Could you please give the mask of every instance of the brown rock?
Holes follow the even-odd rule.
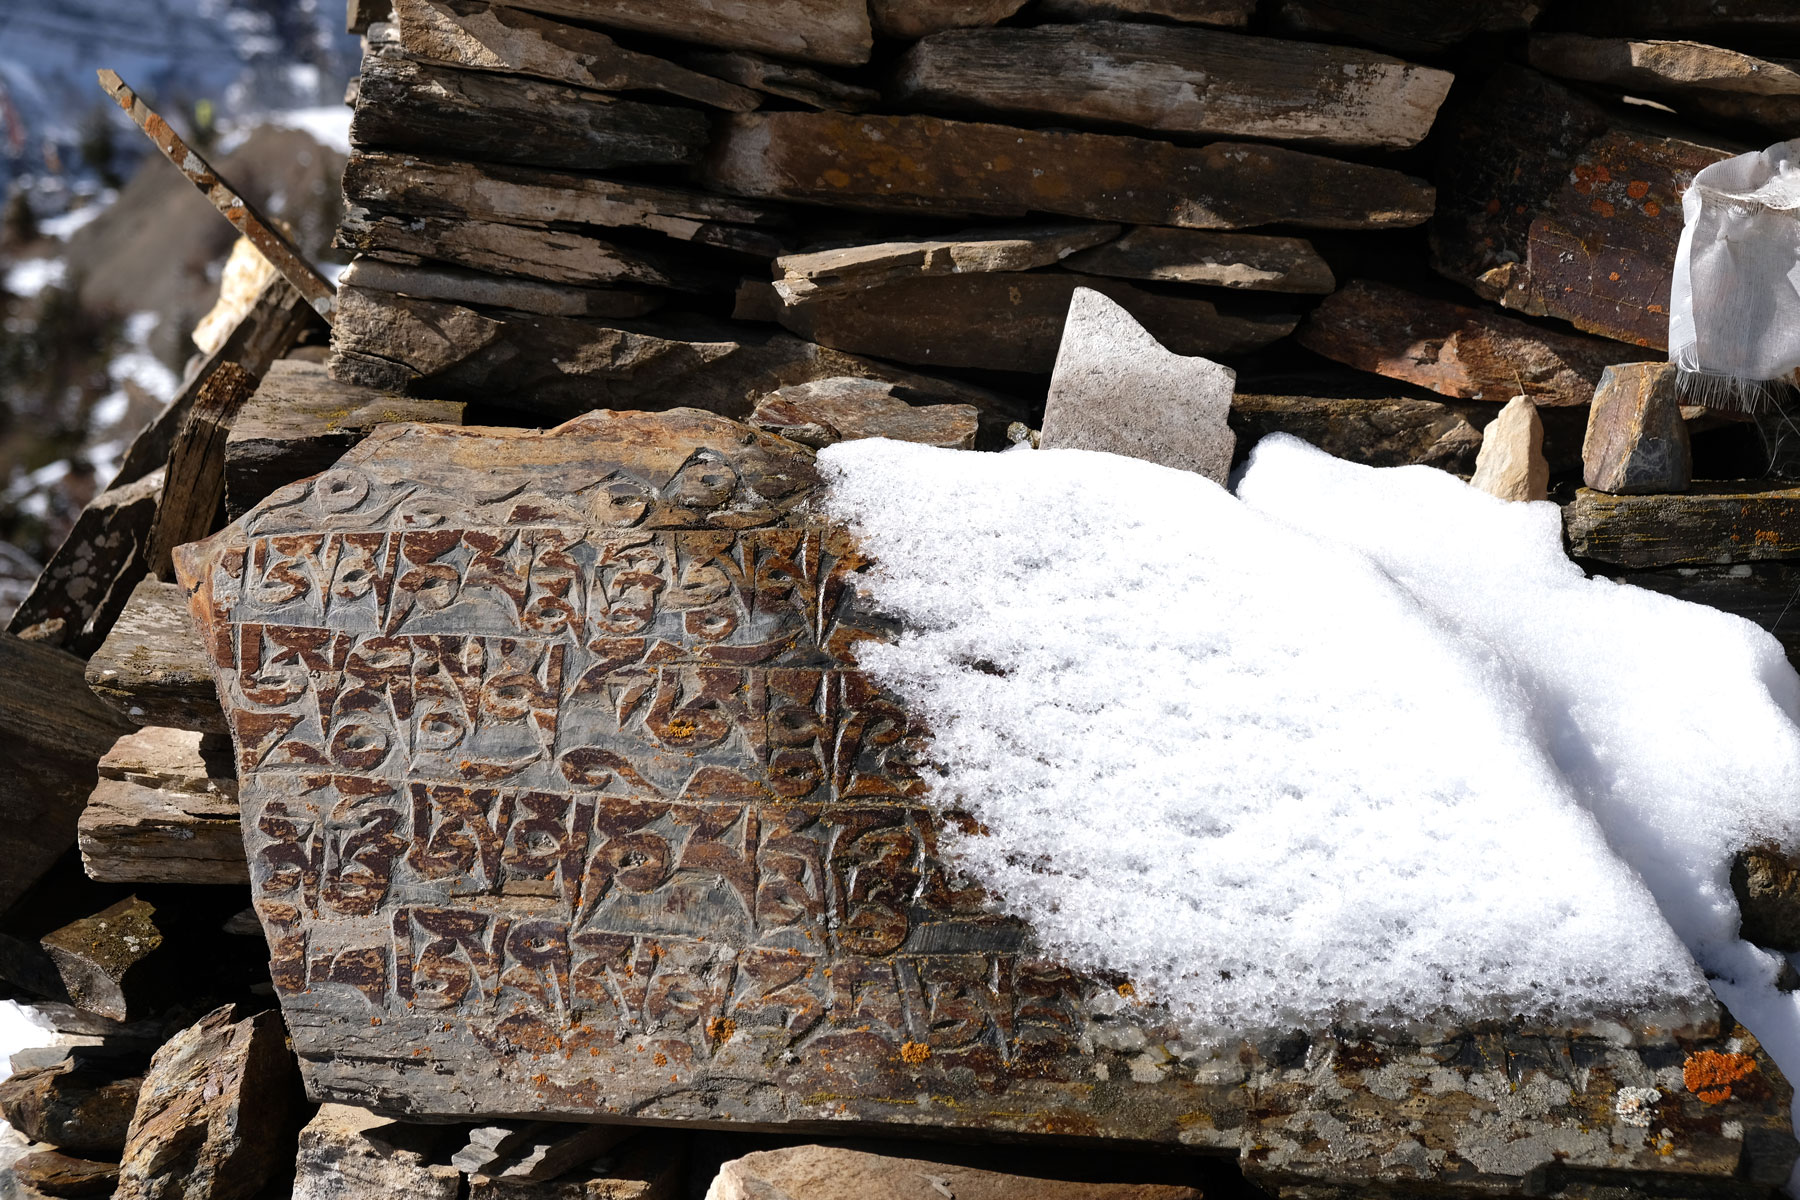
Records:
[[[1396,172],[1275,147],[1222,143],[1196,148],[1115,135],[1025,129],[914,116],[860,116],[794,112],[739,114],[722,123],[702,172],[709,187],[736,196],[793,200],[881,212],[928,212],[951,216],[1015,217],[1040,212],[1107,221],[1225,230],[1281,222],[1317,228],[1391,228],[1415,225],[1429,217],[1434,201],[1430,184]]]
[[[707,1192],[707,1200],[918,1200],[947,1193],[959,1200],[1202,1200],[1201,1189],[1170,1184],[1080,1182],[1000,1173],[922,1156],[875,1152],[834,1146],[804,1145],[755,1153],[724,1163]]]
[[[885,37],[916,39],[949,29],[992,25],[1012,15],[1024,6],[1027,0],[870,0],[870,13],[875,33]]]
[[[1584,480],[1589,488],[1616,494],[1685,492],[1692,478],[1692,459],[1688,430],[1682,418],[1677,369],[1668,362],[1621,363],[1607,368],[1593,396],[1583,450]]]
[[[1030,270],[1055,263],[1118,235],[1117,225],[1054,225],[965,231],[949,238],[921,238],[891,241],[786,255],[775,260],[775,290],[785,304],[800,304],[922,276]]]
[[[1759,945],[1786,953],[1800,951],[1800,860],[1778,846],[1770,844],[1753,847],[1734,856],[1730,879],[1741,913],[1740,936]]]
[[[1754,563],[1800,557],[1800,488],[1780,483],[1760,484],[1733,482],[1696,484],[1683,494],[1613,495],[1584,487],[1564,510],[1564,524],[1572,556],[1632,568]]]
[[[224,497],[224,468],[225,442],[237,414],[257,387],[257,378],[237,363],[222,363],[199,392],[173,443],[147,548],[149,572],[159,578],[169,577],[173,547],[201,538],[211,531]]]
[[[87,690],[79,659],[53,647],[26,642],[9,633],[0,633],[0,745],[5,745],[4,769],[0,769],[0,819],[5,829],[5,853],[0,855],[0,912],[13,906],[74,844],[79,813],[97,780],[96,761],[130,726]]]
[[[1800,70],[1780,60],[1764,60],[1745,53],[1696,42],[1597,38],[1574,34],[1539,34],[1530,40],[1531,65],[1551,75],[1657,94],[1697,90],[1735,92],[1758,95],[1800,95]]]
[[[872,41],[866,0],[709,0],[503,0],[515,7],[660,36],[843,66],[858,66],[869,59]]]
[[[359,147],[389,147],[449,153],[499,161],[594,169],[631,165],[683,165],[698,161],[708,141],[707,118],[700,110],[622,99],[608,94],[522,77],[454,69],[378,52],[365,55],[351,131],[352,142]]]
[[[160,470],[129,483],[110,487],[87,505],[71,530],[14,613],[8,627],[11,632],[83,655],[91,653],[118,619],[133,588],[148,570],[148,545],[165,474]]]
[[[979,426],[979,411],[970,405],[912,405],[902,398],[906,390],[889,383],[853,378],[832,378],[780,389],[760,402],[748,420],[751,425],[814,448],[862,438],[880,437],[952,449],[973,449]]]
[[[902,103],[948,113],[1056,117],[1180,134],[1290,141],[1345,147],[1407,148],[1423,140],[1450,86],[1451,74],[1367,51],[1179,26],[1104,22],[1081,25],[953,31],[930,36],[911,49],[898,65],[894,96]]]
[[[668,295],[632,289],[599,289],[550,284],[535,280],[499,277],[468,269],[424,263],[393,263],[371,256],[357,256],[339,278],[340,286],[393,293],[424,300],[436,300],[462,305],[502,308],[533,314],[568,317],[623,318],[643,316],[661,307]],[[232,494],[228,480],[228,507]]]
[[[1397,397],[1377,398],[1341,398],[1239,393],[1232,397],[1230,423],[1244,450],[1271,433],[1289,433],[1337,457],[1371,466],[1383,467],[1422,464],[1461,474],[1471,474],[1483,439],[1472,405],[1453,405]]]
[[[1255,0],[1040,0],[1036,11],[1059,20],[1084,21],[1107,19],[1125,19],[1146,16],[1209,26],[1239,28],[1247,26],[1256,9]]]
[[[450,66],[533,77],[599,91],[658,91],[730,111],[750,111],[761,103],[755,92],[650,55],[626,50],[597,31],[542,18],[505,5],[490,5],[479,0],[394,0],[400,44],[409,56]]]
[[[994,393],[833,350],[777,332],[699,319],[593,322],[475,310],[344,287],[330,368],[334,378],[389,390],[416,389],[451,398],[510,405],[550,417],[567,416],[597,407],[641,408],[700,407],[734,416],[747,415],[761,398],[782,387],[823,378],[853,376],[885,380],[909,387],[923,400],[974,404],[987,412],[1016,416],[1019,406]]]
[[[402,421],[461,425],[464,407],[461,403],[418,399],[332,381],[323,363],[285,360],[274,364],[233,424],[225,446],[224,469],[227,513],[234,519],[280,487],[327,469],[347,450],[379,424]]]
[[[127,883],[241,884],[248,882],[237,799],[237,787],[228,746],[207,745],[216,735],[150,726],[122,738],[100,762],[101,779],[82,814],[79,827],[79,844],[87,876],[101,881]]]
[[[114,1156],[123,1150],[142,1079],[135,1076],[122,1078],[104,1071],[98,1062],[69,1055],[55,1065],[37,1069],[18,1070],[0,1085],[0,1110],[7,1122],[31,1140],[60,1147],[75,1155]]]
[[[279,1015],[268,1011],[235,1022],[230,1006],[216,1010],[173,1037],[156,1052],[142,1088],[121,1164],[116,1200],[248,1200],[280,1169],[294,1161],[298,1087]]]
[[[1442,190],[1432,228],[1433,264],[1438,271],[1520,312],[1562,318],[1583,330],[1644,347],[1666,349],[1671,274],[1682,226],[1681,197],[1696,172],[1734,151],[1641,129],[1549,79],[1520,67],[1499,71],[1448,127],[1444,155],[1436,178]]]
[[[410,1200],[459,1200],[463,1175],[453,1166],[433,1162],[433,1150],[441,1136],[437,1127],[401,1124],[363,1109],[325,1103],[299,1135],[292,1200],[372,1200],[378,1196]]]
[[[818,70],[744,51],[704,51],[687,54],[684,60],[692,67],[749,89],[816,108],[854,112],[863,110],[880,102],[881,94],[875,89],[845,82]]]
[[[1263,347],[1291,333],[1298,320],[1287,315],[1228,315],[1207,300],[1151,293],[1114,280],[1062,272],[1019,273],[999,272],[916,278],[782,308],[777,314],[783,326],[801,337],[835,349],[911,364],[1049,373],[1055,365],[1071,298],[1080,287],[1096,291],[1123,305],[1176,353],[1186,355],[1231,355]]]
[[[52,1150],[29,1153],[15,1161],[11,1168],[14,1178],[21,1184],[45,1196],[77,1198],[111,1195],[118,1181],[119,1167],[116,1163],[83,1160]]]
[[[753,252],[779,244],[768,231],[786,226],[791,218],[769,207],[713,196],[689,189],[598,178],[496,163],[475,164],[411,154],[365,151],[352,156],[342,183],[349,202],[371,211],[409,218],[438,218],[543,227],[552,223],[649,230],[675,240]]]
[[[1429,298],[1370,281],[1353,281],[1328,298],[1299,330],[1300,344],[1338,362],[1424,387],[1453,398],[1499,402],[1523,392],[1537,406],[1574,406],[1588,403],[1605,367],[1640,353],[1609,342],[1550,331],[1497,313]]]
[[[1503,500],[1521,502],[1546,500],[1548,496],[1549,466],[1544,454],[1544,427],[1535,405],[1526,396],[1517,396],[1508,401],[1494,421],[1487,425],[1471,482],[1472,486]]]
[[[158,955],[166,940],[156,906],[135,896],[59,928],[40,940],[58,970],[69,999],[78,1008],[119,1022],[144,1017],[151,1006],[165,994],[167,980],[156,978],[159,969],[166,971],[169,954]]]
[[[1095,274],[1144,280],[1283,292],[1330,294],[1337,286],[1329,266],[1304,239],[1139,226],[1115,241],[1070,255],[1064,262],[1068,269]]]
[[[1474,4],[1445,4],[1432,0],[1279,0],[1272,14],[1277,26],[1304,36],[1329,38],[1346,37],[1404,54],[1432,55],[1474,37],[1516,33],[1527,29],[1544,8],[1543,0],[1487,0]]]
[[[178,585],[149,579],[139,583],[110,635],[85,666],[85,682],[99,700],[104,701],[133,725],[152,725],[219,734],[227,733],[212,676],[205,666],[205,656]]]
[[[1125,455],[1204,475],[1223,486],[1235,452],[1235,437],[1228,426],[1227,416],[1235,383],[1235,372],[1207,359],[1170,352],[1123,307],[1099,292],[1084,288],[1074,292],[1054,367],[1039,444],[1043,449],[1080,449]]]

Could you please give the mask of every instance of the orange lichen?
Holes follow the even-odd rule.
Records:
[[[921,1064],[931,1057],[930,1047],[922,1043],[911,1041],[907,1041],[901,1046],[900,1055],[905,1062],[915,1065]]]
[[[659,1052],[653,1056],[653,1063],[659,1067],[667,1065],[668,1059],[665,1053]]]
[[[1661,211],[1661,207],[1656,201],[1647,201],[1643,204],[1642,208],[1645,215],[1653,218],[1659,215]]]
[[[1626,192],[1628,196],[1634,199],[1641,199],[1648,193],[1649,187],[1647,181],[1634,180],[1627,184]]]
[[[1596,197],[1591,203],[1590,207],[1592,211],[1605,218],[1612,218],[1615,214],[1615,209],[1612,203]]]
[[[1123,982],[1117,985],[1116,991],[1120,996],[1129,998],[1135,996],[1135,986],[1129,982]]]
[[[1755,1073],[1756,1063],[1749,1055],[1703,1050],[1688,1057],[1683,1066],[1683,1077],[1686,1087],[1707,1104],[1718,1104],[1732,1096],[1732,1085]]]
[[[708,1020],[706,1030],[708,1037],[717,1042],[724,1042],[730,1039],[736,1030],[735,1022],[732,1018],[715,1017]]]

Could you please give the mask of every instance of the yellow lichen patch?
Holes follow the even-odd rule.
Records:
[[[1688,1057],[1683,1066],[1683,1077],[1686,1087],[1708,1105],[1720,1103],[1732,1097],[1732,1085],[1756,1073],[1756,1063],[1748,1055],[1702,1050]]]
[[[930,1047],[920,1042],[907,1041],[901,1046],[900,1055],[905,1062],[915,1065],[921,1064],[931,1057]]]
[[[709,1038],[716,1042],[722,1043],[730,1039],[735,1031],[735,1022],[732,1018],[714,1017],[707,1021],[706,1031]]]

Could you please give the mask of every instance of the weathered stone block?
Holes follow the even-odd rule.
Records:
[[[458,1200],[462,1187],[462,1173],[453,1166],[433,1161],[432,1149],[440,1139],[440,1131],[428,1126],[406,1126],[365,1110],[337,1104],[324,1104],[300,1133],[292,1200],[372,1200],[380,1196],[408,1200]]]
[[[979,427],[979,412],[971,405],[912,405],[902,398],[905,390],[884,382],[852,378],[835,378],[783,388],[763,400],[749,417],[750,424],[814,448],[860,438],[879,437],[955,449],[973,449]]]
[[[1588,487],[1613,494],[1644,494],[1686,491],[1692,479],[1692,456],[1688,432],[1682,417],[1676,367],[1668,362],[1642,362],[1610,365],[1603,374],[1592,401],[1583,452],[1584,480]]]
[[[1741,910],[1741,936],[1760,945],[1785,952],[1800,951],[1800,859],[1772,845],[1749,848],[1734,857],[1730,880]]]
[[[32,1140],[56,1146],[76,1155],[113,1156],[123,1150],[141,1084],[141,1076],[120,1077],[100,1069],[101,1064],[69,1054],[50,1067],[18,1070],[0,1085],[0,1112],[8,1123]]]
[[[898,1125],[984,1135],[1077,1134],[1235,1154],[1267,1186],[1367,1188],[1376,1180],[1454,1194],[1521,1193],[1548,1171],[1672,1190],[1783,1182],[1794,1159],[1786,1085],[1752,1038],[1707,1007],[1548,1030],[1318,1031],[1307,1039],[1205,1050],[1168,1011],[1041,957],[1030,929],[950,872],[937,851],[944,818],[925,806],[926,731],[858,668],[858,647],[896,632],[854,594],[865,559],[849,535],[820,518],[810,450],[706,412],[594,412],[551,432],[392,426],[377,431],[324,476],[292,486],[179,559],[234,731],[253,892],[272,955],[271,974],[314,1098],[424,1117],[710,1122],[765,1129]],[[1738,1054],[1730,1095],[1709,1099],[1683,1085],[1683,1061],[1697,1051]],[[1623,1088],[1655,1088],[1670,1150],[1613,1116]],[[524,1183],[559,1196],[607,1196],[607,1176]],[[1328,1144],[1318,1127],[1355,1131]]]
[[[1800,487],[1737,482],[1697,484],[1684,494],[1616,495],[1584,488],[1564,510],[1565,529],[1573,556],[1633,568],[1749,563],[1800,557]]]
[[[241,884],[248,882],[231,754],[224,738],[192,731],[150,726],[121,738],[100,761],[101,778],[81,816],[77,834],[85,871],[91,879],[127,883]]]

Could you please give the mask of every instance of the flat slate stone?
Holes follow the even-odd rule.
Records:
[[[731,111],[749,111],[759,106],[761,98],[751,90],[653,56],[623,49],[603,33],[476,0],[394,0],[394,16],[401,46],[410,56],[447,65],[504,74],[524,75],[601,91],[657,91]]]
[[[1410,64],[1379,53],[1316,43],[1256,37],[1199,28],[1132,23],[1098,22],[1078,25],[950,31],[928,37],[912,48],[899,63],[890,99],[902,105],[958,115],[979,114],[1066,118],[1178,134],[1288,141],[1341,147],[1403,149],[1424,139],[1453,79],[1448,72]]]
[[[843,66],[856,66],[868,61],[873,46],[867,0],[498,0],[503,4],[556,16],[670,38]]]
[[[1039,443],[1042,449],[1083,449],[1126,455],[1205,475],[1222,486],[1227,480],[1237,442],[1226,421],[1236,378],[1233,370],[1206,359],[1170,352],[1124,308],[1102,293],[1082,287],[1073,293],[1052,379]]]
[[[1315,228],[1396,228],[1419,224],[1430,216],[1435,198],[1430,183],[1397,172],[1272,146],[1221,142],[1198,148],[1120,135],[1025,129],[928,117],[760,112],[734,115],[720,123],[701,175],[711,189],[745,197],[792,200],[881,212],[1010,217],[1040,212],[1097,220],[1210,229],[1230,229],[1285,222]]]
[[[774,289],[785,304],[799,304],[922,276],[1028,270],[1053,264],[1118,236],[1119,226],[1102,224],[1071,224],[970,230],[945,238],[919,238],[840,247],[786,255],[774,261]]]
[[[1116,280],[1062,272],[997,272],[919,277],[781,308],[775,316],[787,330],[816,343],[843,351],[922,366],[981,368],[1048,374],[1055,364],[1072,295],[1083,288],[1107,295],[1123,305],[1175,351],[1187,355],[1243,353],[1266,346],[1290,334],[1299,320],[1292,315],[1223,313],[1209,299],[1153,293]]]
[[[1226,28],[1241,28],[1248,25],[1257,7],[1256,0],[1040,0],[1036,9],[1045,16],[1060,20],[1083,21],[1148,17]]]
[[[395,261],[368,255],[356,256],[339,278],[340,285],[456,304],[502,308],[541,315],[569,317],[624,318],[643,316],[657,310],[670,298],[667,294],[627,288],[590,288],[551,284],[536,280],[500,277],[473,270],[425,262]]]
[[[1564,511],[1565,530],[1572,556],[1630,568],[1724,564],[1743,564],[1800,557],[1800,488],[1782,484],[1696,483],[1683,494],[1614,495],[1583,487]]]
[[[86,875],[95,880],[124,883],[240,884],[248,882],[232,758],[227,747],[209,745],[211,736],[194,731],[149,727],[123,737],[100,761],[100,780],[81,815],[77,836]]]
[[[903,398],[906,390],[890,383],[854,378],[833,378],[781,389],[760,402],[747,423],[816,449],[842,441],[876,437],[953,449],[973,449],[978,432],[980,411],[969,405],[913,405]]]
[[[1071,270],[1141,280],[1296,293],[1329,294],[1337,285],[1329,266],[1305,239],[1142,226],[1102,245],[1070,255],[1063,263]]]
[[[1439,403],[1402,397],[1359,397],[1351,398],[1238,393],[1231,400],[1230,423],[1244,449],[1271,433],[1289,433],[1339,458],[1371,466],[1384,467],[1421,464],[1464,475],[1472,472],[1483,438],[1476,405]]]
[[[748,89],[815,108],[857,112],[879,104],[882,95],[875,89],[843,81],[820,70],[740,50],[690,52],[683,61],[695,68]]]
[[[1000,1136],[1078,1133],[1243,1157],[1259,1185],[1361,1188],[1402,1178],[1420,1190],[1488,1197],[1561,1169],[1663,1191],[1781,1184],[1794,1158],[1787,1087],[1755,1040],[1712,1007],[1556,1030],[1318,1031],[1308,1040],[1200,1053],[1168,1013],[1039,956],[1029,929],[950,874],[936,852],[943,818],[925,804],[926,731],[857,667],[858,647],[897,630],[860,606],[853,580],[868,564],[845,530],[821,522],[812,452],[712,413],[594,412],[551,432],[389,425],[359,445],[331,472],[287,490],[180,558],[234,730],[253,894],[272,954],[271,974],[312,1098],[422,1117],[710,1122],[763,1131],[894,1126]],[[1698,1049],[1733,1053],[1742,1078],[1716,1104],[1683,1089],[1682,1060]],[[1659,1088],[1668,1154],[1612,1117],[1622,1086]],[[551,1195],[608,1196],[605,1177],[558,1180]],[[1354,1137],[1326,1142],[1314,1131],[1355,1120]]]
[[[869,9],[875,32],[884,37],[915,39],[948,29],[991,25],[1012,15],[1023,7],[1028,0],[870,0]]]
[[[1492,311],[1450,303],[1371,281],[1354,281],[1327,298],[1300,329],[1297,339],[1307,348],[1349,366],[1416,384],[1453,398],[1487,400],[1499,404],[1522,392],[1540,407],[1587,405],[1604,369],[1612,363],[1640,358],[1643,352],[1612,342],[1551,331]]]
[[[138,585],[107,640],[86,664],[85,679],[94,694],[132,724],[160,726],[223,734],[227,730],[210,673],[207,669],[198,632],[187,613],[185,599],[178,585],[148,578]]]

